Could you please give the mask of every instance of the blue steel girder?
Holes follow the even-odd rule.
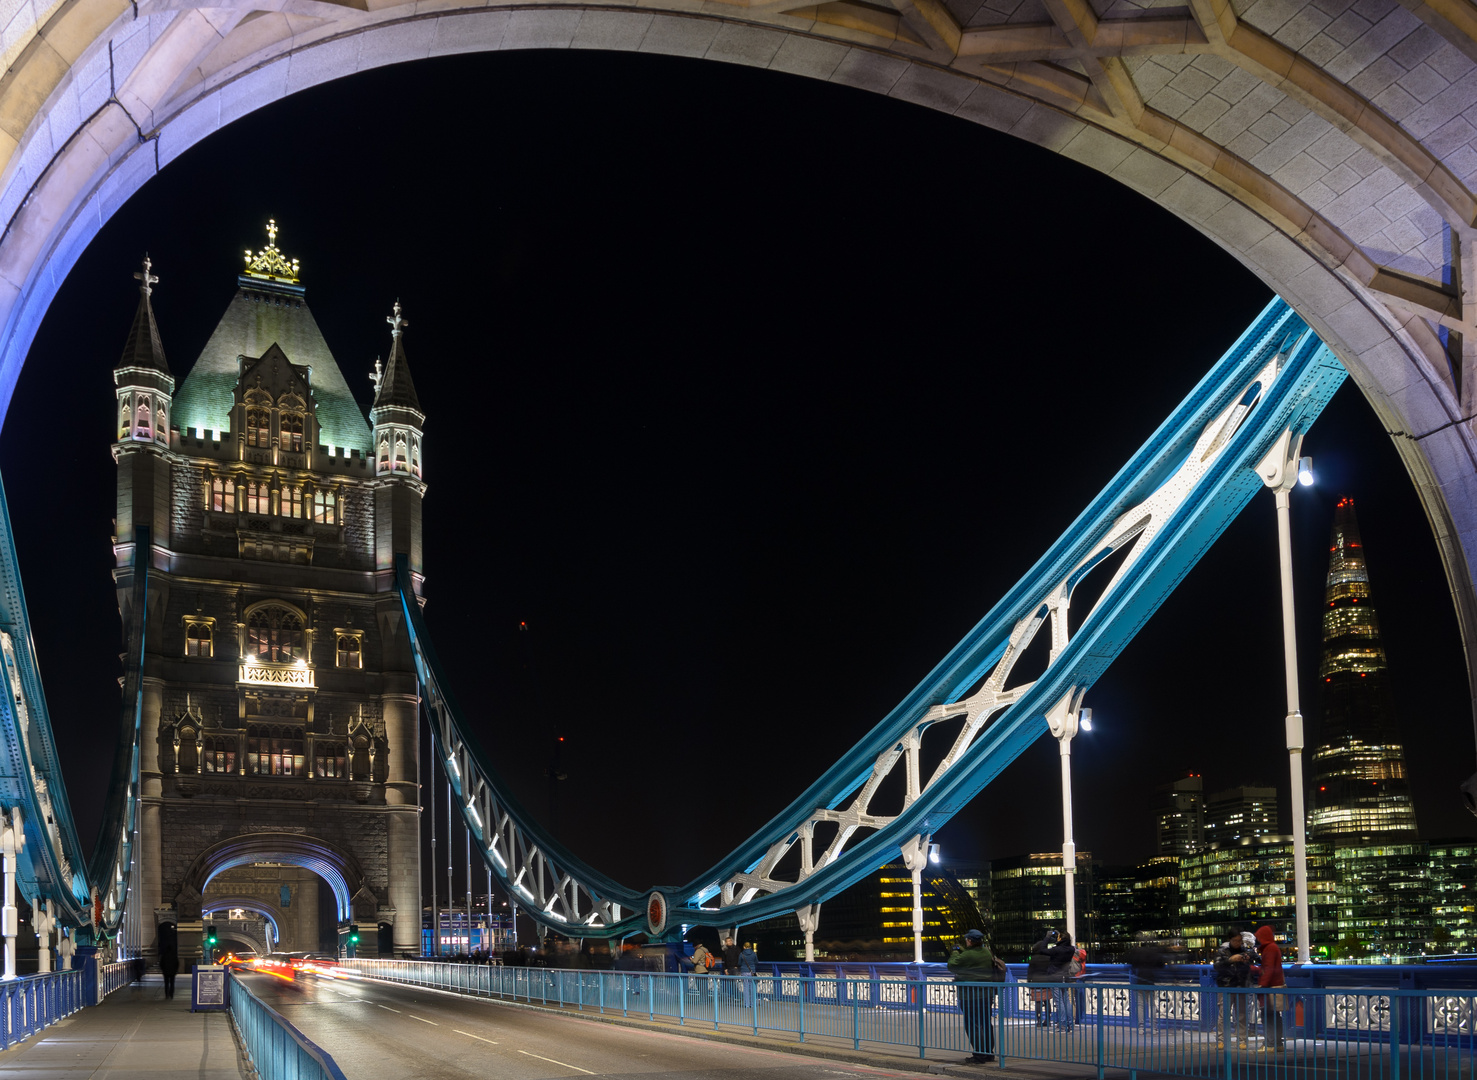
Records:
[[[397,560],[397,578],[436,749],[482,856],[502,884],[539,922],[571,936],[618,936],[677,923],[723,926],[752,923],[821,903],[937,831],[1045,730],[1047,713],[1077,703],[1262,485],[1255,469],[1284,432],[1305,433],[1346,376],[1339,362],[1285,303],[1275,299],[1042,558],[899,705],[791,804],[707,872],[681,887],[637,892],[588,867],[538,826],[510,796],[451,694],[425,626],[406,559]],[[1066,629],[1071,593],[1098,561],[1132,543],[1128,552],[1074,635]],[[931,777],[919,776],[919,743],[927,727],[962,714],[963,730]],[[1014,666],[1037,633],[1050,632],[1053,650],[1045,671],[1030,681],[1010,683]],[[873,812],[869,804],[881,781],[898,767],[908,771],[903,809],[895,813]],[[810,841],[822,822],[836,824],[834,839],[818,854]],[[798,869],[777,877],[780,863],[796,844],[802,849]],[[655,891],[662,894],[650,928],[645,913]]]
[[[78,928],[87,922],[90,886],[66,791],[60,759],[44,695],[21,580],[8,507],[0,485],[0,681],[9,691],[0,695],[0,804],[8,811],[19,807],[24,823],[24,844],[18,862],[18,885],[29,904],[51,899],[58,922]]]

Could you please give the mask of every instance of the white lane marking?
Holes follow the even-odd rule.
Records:
[[[492,1040],[470,1033],[462,1031],[458,1029],[453,1029],[454,1032],[469,1037],[494,1045],[499,1045],[497,1041]]]
[[[520,1049],[519,1053],[575,1070],[588,1075],[598,1075],[591,1071],[559,1061],[528,1052]]]
[[[401,1011],[379,1003],[374,1003],[379,1007],[398,1014]]]
[[[435,1026],[439,1026],[438,1023],[416,1016],[413,1014],[405,1014],[410,1018]]]

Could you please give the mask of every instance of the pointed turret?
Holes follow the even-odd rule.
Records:
[[[130,368],[157,372],[169,379],[171,391],[173,382],[151,304],[152,285],[160,280],[150,273],[151,261],[146,256],[142,271],[133,275],[140,283],[140,300],[136,315],[121,357],[115,369],[119,371]]]
[[[422,432],[425,419],[412,381],[403,345],[403,331],[409,324],[402,316],[398,300],[387,320],[393,338],[387,365],[377,361],[372,377],[376,393],[370,417],[373,428],[377,498],[377,565],[380,570],[392,570],[396,554],[406,554],[417,577],[421,572],[420,502],[425,490],[422,469]]]
[[[372,415],[393,407],[409,410],[417,415],[422,423],[424,419],[404,351],[400,329],[409,324],[399,317],[400,308],[398,300],[394,307],[395,315],[388,318],[392,325],[398,320],[399,328],[394,329],[390,357],[382,371],[376,373],[376,390]]]
[[[1319,672],[1324,679],[1321,742],[1312,756],[1314,783],[1311,831],[1315,838],[1351,843],[1410,838],[1416,834],[1416,818],[1388,679],[1388,670],[1352,497],[1339,498],[1331,535],[1323,621],[1324,650]]]
[[[376,475],[402,474],[421,480],[420,444],[425,416],[420,407],[403,347],[403,331],[410,324],[401,315],[401,307],[397,299],[393,307],[393,314],[385,319],[391,328],[392,344],[388,363],[382,366],[377,360],[375,371],[371,376],[376,392],[370,416],[374,431],[376,454]]]
[[[151,273],[152,261],[146,255],[141,272],[132,275],[139,281],[140,300],[132,327],[114,374],[118,403],[117,440],[122,441],[139,441],[169,445],[169,423],[174,385],[151,304],[152,287],[160,279]]]

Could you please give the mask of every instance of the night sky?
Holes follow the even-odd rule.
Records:
[[[309,306],[366,409],[373,358],[390,346],[384,318],[398,297],[410,322],[406,348],[426,414],[426,616],[460,698],[517,796],[579,855],[632,887],[687,881],[763,823],[886,713],[1034,562],[1271,297],[1266,288],[1219,249],[1140,196],[1077,164],[960,120],[851,89],[721,64],[648,56],[545,52],[456,57],[384,69],[306,92],[235,123],[170,165],[109,222],[72,272],[39,333],[0,438],[0,452],[43,671],[84,845],[95,836],[118,716],[119,630],[111,568],[113,369],[138,300],[131,275],[147,250],[160,277],[154,305],[175,377],[181,382],[233,294],[242,249],[260,247],[271,215],[284,253],[301,259]],[[1203,772],[1208,790],[1248,782],[1276,783],[1289,829],[1273,501],[1260,494],[1087,697],[1097,724],[1074,745],[1078,846],[1114,863],[1152,855],[1151,791],[1187,771]],[[1321,481],[1293,495],[1302,670],[1311,745],[1317,736],[1318,615],[1334,499],[1356,497],[1424,835],[1477,833],[1456,788],[1474,769],[1472,718],[1455,617],[1428,523],[1388,438],[1352,383],[1345,386],[1306,441]],[[951,864],[1060,847],[1057,748],[1043,738],[937,837]],[[562,734],[561,783],[545,778],[553,745]]]

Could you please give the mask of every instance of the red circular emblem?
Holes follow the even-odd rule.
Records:
[[[667,917],[667,903],[664,896],[659,892],[653,892],[649,897],[647,909],[648,932],[653,935],[660,934],[665,928]]]

